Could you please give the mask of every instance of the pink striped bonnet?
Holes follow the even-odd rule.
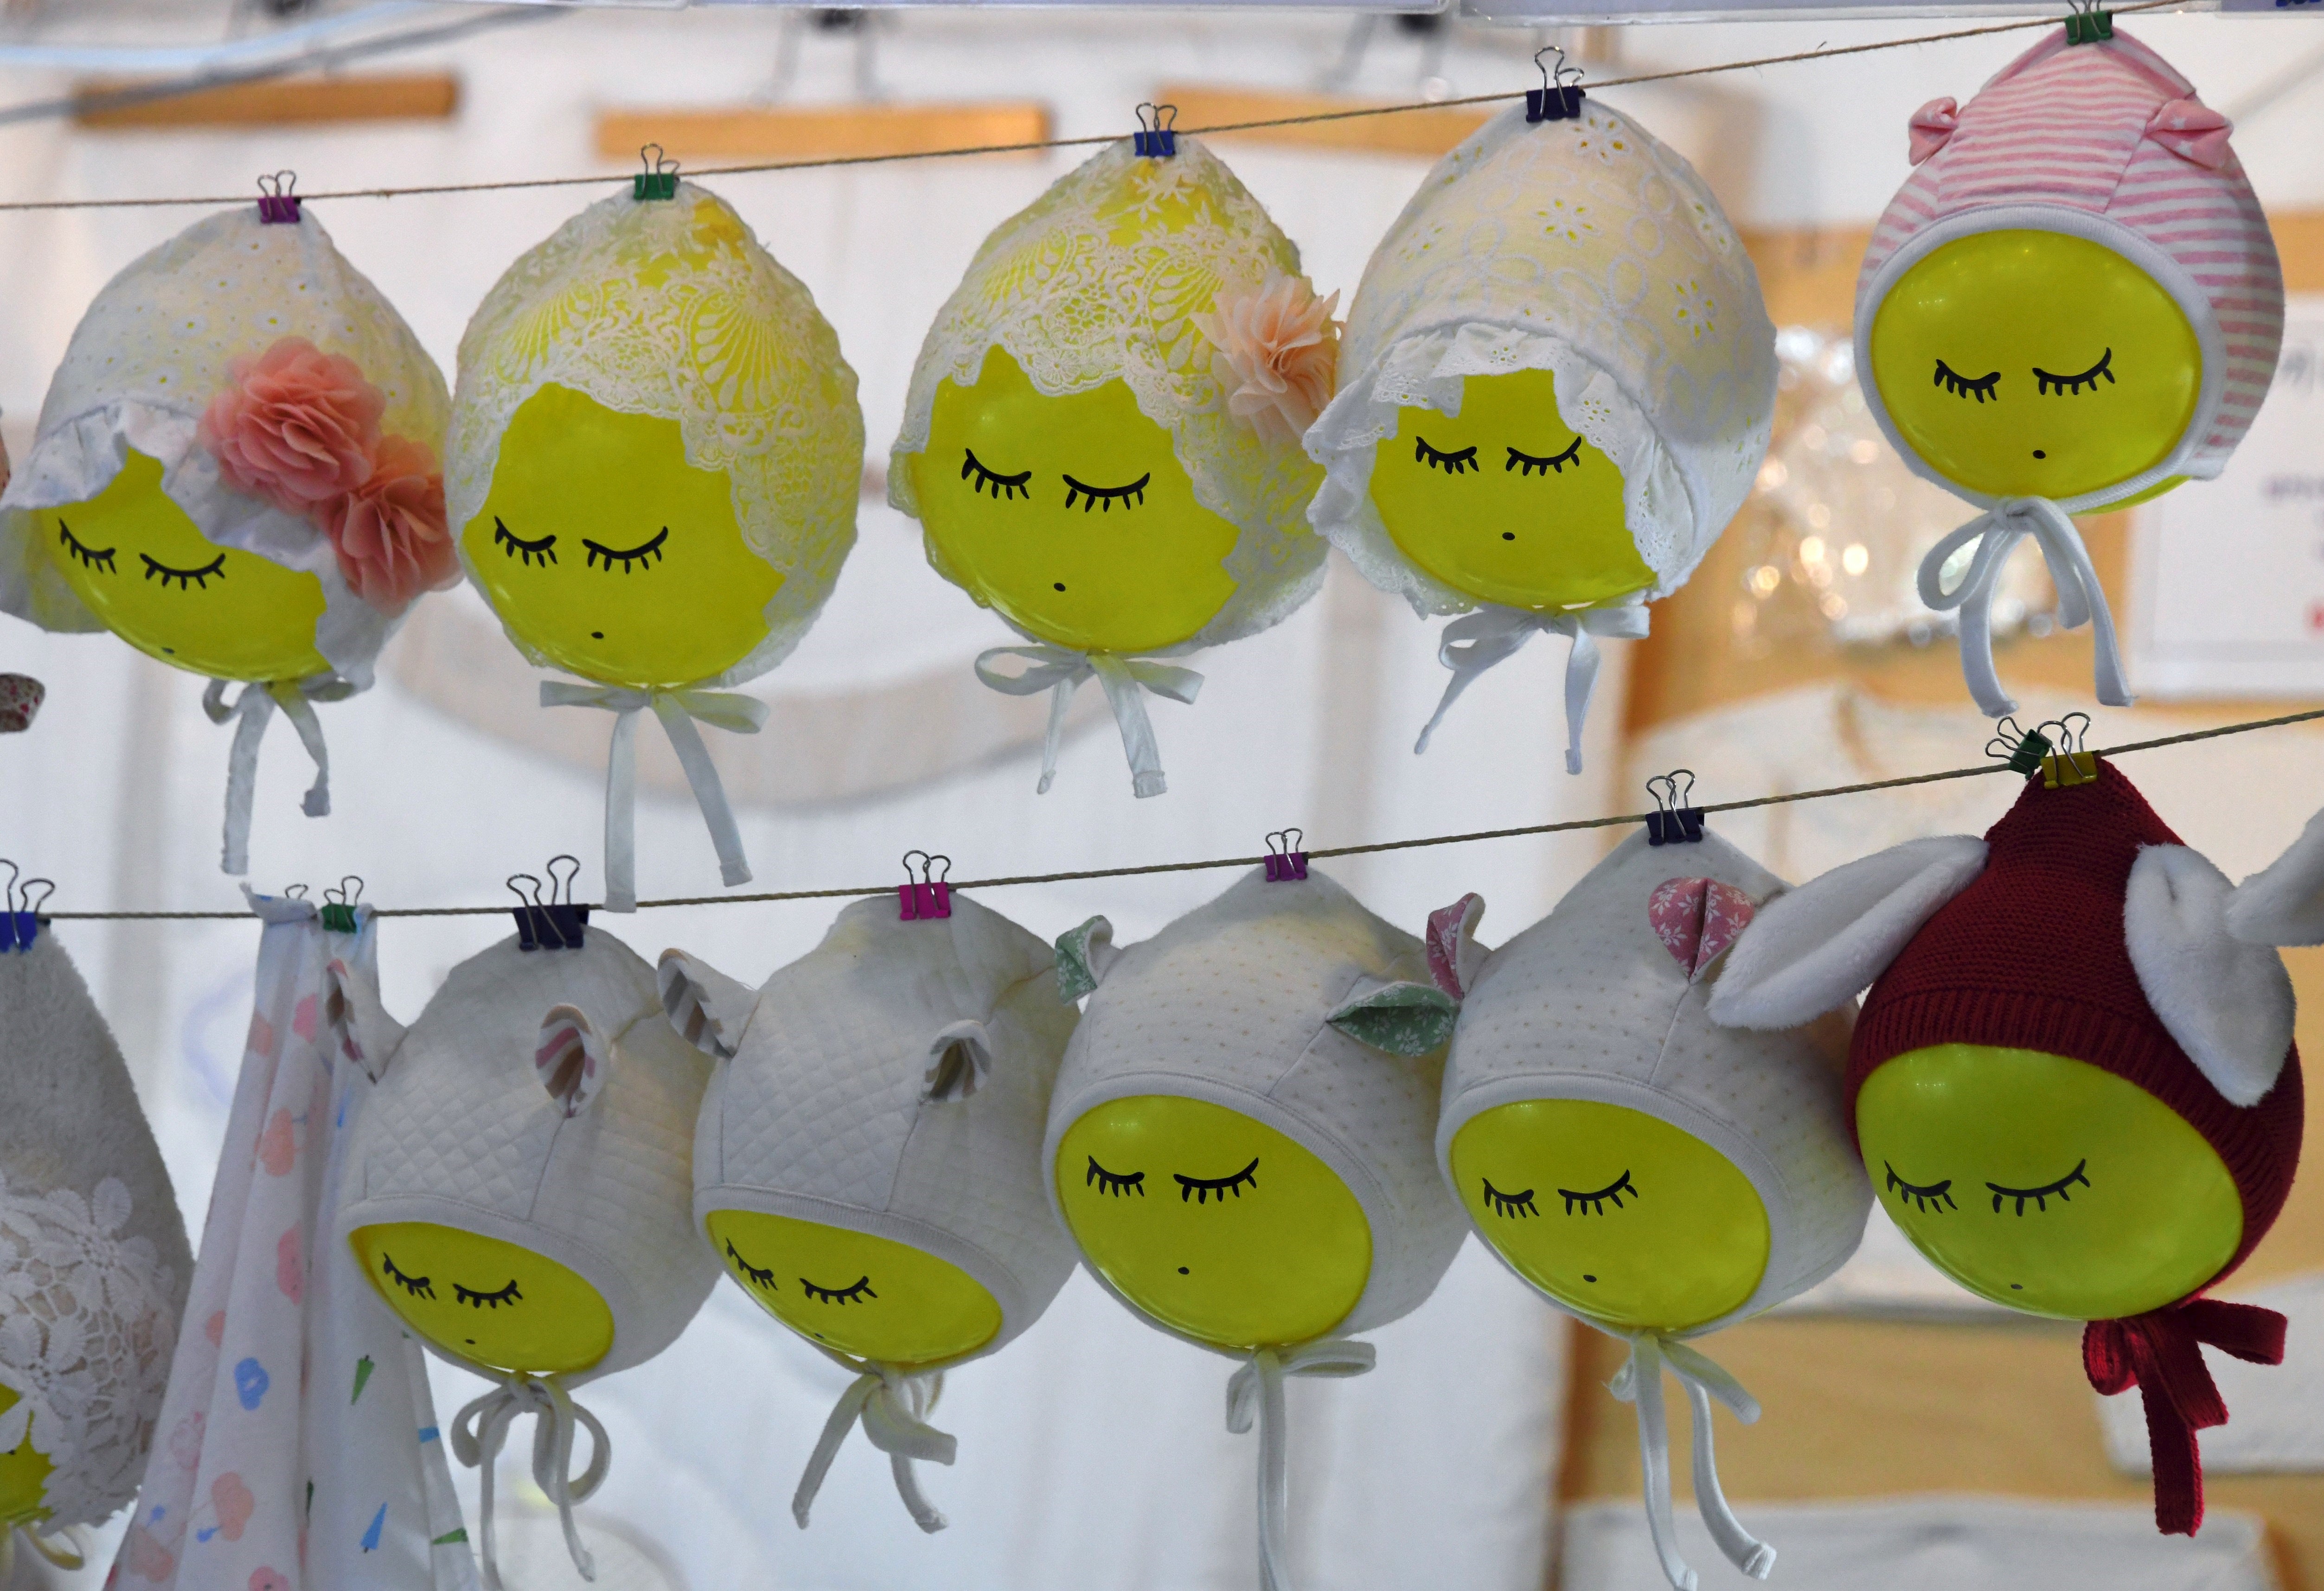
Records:
[[[2282,341],[2284,309],[2281,268],[2264,212],[2228,142],[2230,123],[2199,100],[2191,85],[2151,50],[2116,29],[2110,39],[2070,46],[2061,28],[1993,77],[1965,107],[1942,97],[1916,111],[1911,124],[1912,174],[1877,223],[1859,276],[1855,318],[1858,370],[1869,371],[1869,333],[1878,305],[1907,270],[1942,244],[1978,232],[2006,229],[2055,230],[2098,243],[2134,262],[2170,294],[2193,327],[2204,359],[2201,388],[2193,418],[2171,455],[2139,479],[2216,477],[2250,425],[2271,383]],[[1901,436],[1868,379],[1864,394],[1890,439],[1916,471],[1960,493],[1963,488],[1935,474]],[[2103,504],[2076,501],[2061,505],[2074,512]],[[2117,487],[2096,497],[2116,501],[2126,493]]]

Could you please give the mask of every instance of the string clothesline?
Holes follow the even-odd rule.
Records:
[[[2051,16],[1980,25],[1907,38],[1812,50],[1624,77],[1588,84],[1592,90],[1633,87],[1950,41],[2057,25],[2058,17]],[[945,150],[830,157],[706,167],[688,172],[693,177],[720,178],[1098,146],[1120,142],[1122,134],[1111,133],[1028,142],[962,146]],[[1524,98],[1523,89],[1432,101],[1407,102],[1174,129],[1185,135],[1211,135],[1323,124],[1402,114],[1505,104]],[[321,190],[300,195],[303,200],[382,199],[603,185],[610,179],[605,174]],[[115,198],[0,201],[0,213],[231,205],[247,202],[248,194]],[[2136,0],[2109,8],[2111,14],[2122,15],[2181,6],[2186,0]]]
[[[1309,860],[1323,860],[1646,823],[1652,814],[1630,813],[1512,827],[1307,850]],[[1699,805],[1692,809],[1708,815],[2011,772],[2006,761],[1982,764],[1826,787]],[[1268,860],[1262,854],[946,881],[950,888],[976,890],[1259,866]],[[638,909],[860,898],[892,894],[893,882],[882,885],[645,899],[636,902]],[[2089,755],[2109,758],[2324,719],[2324,707],[2098,749]],[[43,911],[42,916],[53,920],[248,920],[248,911]],[[374,914],[381,917],[495,915],[510,911],[507,906],[379,908]]]

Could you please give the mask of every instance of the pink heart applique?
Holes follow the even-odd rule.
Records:
[[[211,1487],[211,1499],[217,1512],[218,1533],[230,1542],[239,1540],[254,1510],[255,1497],[237,1472],[230,1472],[217,1477]]]
[[[1756,908],[1750,897],[1733,887],[1713,879],[1696,877],[1667,879],[1652,892],[1648,905],[1648,919],[1659,940],[1687,975],[1689,983],[1698,980],[1711,963],[1728,949],[1753,918]]]

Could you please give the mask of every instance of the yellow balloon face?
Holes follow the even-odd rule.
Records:
[[[53,1467],[50,1458],[34,1448],[30,1433],[13,1449],[0,1452],[0,1531],[45,1519],[50,1512],[42,1505],[46,1481]],[[20,1402],[20,1393],[0,1386],[0,1414]]]
[[[599,1362],[613,1345],[614,1326],[610,1309],[594,1287],[567,1267],[518,1245],[436,1223],[398,1222],[363,1226],[349,1235],[359,1262],[390,1307],[420,1336],[455,1356],[504,1371],[547,1375],[577,1372]]]
[[[1167,1327],[1205,1342],[1240,1350],[1318,1338],[1350,1314],[1367,1286],[1373,1255],[1370,1226],[1352,1191],[1319,1157],[1268,1126],[1218,1104],[1156,1094],[1113,1100],[1084,1114],[1062,1136],[1053,1173],[1068,1224],[1087,1259],[1122,1296]]]
[[[2202,354],[2192,326],[2164,289],[2133,262],[2097,243],[2053,232],[2013,229],[1973,235],[1940,246],[1901,275],[1877,308],[1869,337],[1871,376],[1898,432],[1923,460],[1954,484],[1986,494],[2077,498],[2127,482],[2169,457],[2191,422],[2202,382]]]
[[[1480,1112],[1455,1133],[1449,1158],[1460,1197],[1477,1231],[1524,1277],[1578,1315],[1616,1328],[1683,1330],[1720,1319],[1745,1303],[1760,1283],[1770,1254],[1771,1230],[1764,1203],[1740,1169],[1702,1140],[1639,1110],[1597,1101],[1542,1099],[1512,1102]]]
[[[327,673],[331,667],[315,646],[316,627],[327,606],[321,583],[316,575],[284,567],[260,555],[214,544],[161,490],[161,463],[132,449],[115,479],[97,496],[81,503],[32,510],[38,534],[71,589],[107,628],[143,652],[194,673],[236,681],[294,680]]]
[[[749,1210],[719,1209],[706,1216],[706,1229],[728,1272],[749,1296],[791,1329],[847,1355],[904,1366],[941,1364],[973,1351],[995,1338],[1003,1324],[1001,1306],[989,1291],[956,1265],[908,1244],[821,1223]]]
[[[936,395],[927,450],[910,460],[923,524],[951,567],[972,593],[1033,636],[1077,650],[1134,653],[1167,648],[1192,638],[1222,610],[1237,586],[1222,566],[1239,538],[1233,524],[1198,503],[1167,430],[1139,411],[1134,395],[1120,380],[1064,397],[1043,396],[1008,354],[994,348],[972,388],[942,382]]]
[[[1370,493],[1397,547],[1425,572],[1464,594],[1494,603],[1538,612],[1600,605],[1655,583],[1628,529],[1621,474],[1610,459],[1566,425],[1556,409],[1553,372],[1534,370],[1464,379],[1461,415],[1450,418],[1429,407],[1400,408],[1397,435],[1377,443]]]
[[[570,389],[549,383],[524,401],[507,425],[485,503],[462,530],[464,550],[494,610],[512,631],[557,666],[586,679],[641,688],[674,688],[716,676],[740,661],[770,633],[764,611],[784,578],[742,540],[726,474],[688,464],[678,421],[613,410]]]
[[[2225,1164],[2192,1126],[2136,1084],[2081,1062],[2034,1051],[1947,1044],[1911,1052],[1880,1065],[1863,1084],[1856,1105],[1859,1144],[1881,1203],[1913,1244],[1956,1282],[1990,1301],[2034,1314],[2080,1320],[2118,1318],[2156,1309],[2185,1297],[2215,1277],[2241,1244],[2242,1203]]]

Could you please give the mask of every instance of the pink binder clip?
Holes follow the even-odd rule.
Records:
[[[899,921],[944,920],[951,915],[948,878],[951,858],[939,853],[935,855],[917,850],[908,852],[902,860],[908,881],[898,887]],[[918,878],[913,878],[915,857],[919,860]],[[937,872],[937,864],[942,864],[942,873]]]

